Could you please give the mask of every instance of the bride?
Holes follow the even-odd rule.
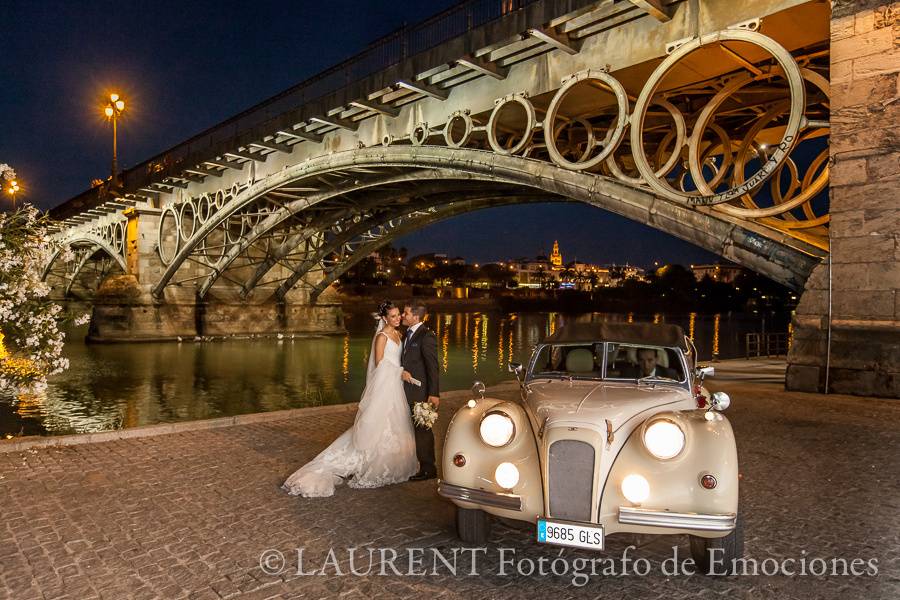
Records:
[[[401,337],[398,328],[401,319],[400,310],[388,301],[379,305],[377,330],[373,340],[367,371],[367,378],[353,426],[346,431],[314,459],[292,474],[281,487],[290,494],[308,497],[323,497],[333,495],[335,485],[339,485],[343,479],[349,479],[348,485],[357,488],[372,488],[406,481],[418,470],[414,431],[401,377]]]

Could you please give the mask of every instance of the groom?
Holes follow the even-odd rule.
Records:
[[[402,376],[407,400],[411,410],[415,403],[429,401],[437,408],[439,404],[439,378],[436,334],[423,323],[427,312],[425,304],[419,301],[412,301],[404,306],[402,322],[407,328],[403,343],[401,363],[404,370]],[[434,436],[431,429],[415,426],[416,451],[419,464],[419,471],[409,479],[414,481],[436,478]],[[412,383],[412,378],[421,382],[421,387]]]

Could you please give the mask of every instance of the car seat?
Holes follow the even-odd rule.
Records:
[[[567,372],[572,373],[592,373],[595,371],[593,354],[590,349],[582,348],[576,348],[569,351],[567,354],[565,363]]]

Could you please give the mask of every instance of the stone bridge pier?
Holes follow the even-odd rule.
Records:
[[[156,246],[175,243],[174,232],[160,235],[161,209],[135,207],[125,213],[130,217],[125,249],[127,270],[125,274],[111,275],[103,283],[95,296],[88,340],[95,342],[116,342],[189,339],[199,336],[262,335],[285,334],[344,334],[345,329],[339,305],[324,294],[316,305],[311,304],[308,291],[300,286],[293,288],[279,301],[273,295],[276,285],[262,283],[242,297],[240,286],[227,280],[221,282],[206,296],[200,297],[196,286],[190,284],[192,276],[200,280],[209,273],[204,266],[187,264],[181,267],[180,274],[186,284],[166,287],[163,297],[154,297],[152,293],[153,283],[158,280],[165,269]],[[275,266],[276,278],[280,267]]]
[[[792,390],[900,397],[900,99],[900,1],[834,1],[831,26],[831,103],[830,258],[815,268],[807,282],[794,319],[794,341],[789,357],[787,387]]]

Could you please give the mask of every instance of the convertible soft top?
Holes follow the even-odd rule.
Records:
[[[553,334],[545,339],[544,343],[578,343],[602,341],[635,344],[644,344],[657,346],[685,348],[685,337],[681,326],[669,324],[635,323],[619,323],[601,322],[599,323],[571,323],[560,328]]]

